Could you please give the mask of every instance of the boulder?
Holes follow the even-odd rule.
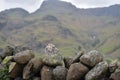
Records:
[[[53,68],[53,75],[55,80],[66,80],[67,73],[67,69],[66,68],[61,66],[57,66],[54,70]]]
[[[88,53],[83,55],[80,57],[80,61],[84,64],[90,67],[94,67],[95,65],[103,60],[103,55],[98,52],[99,51],[94,50],[89,52]]]
[[[45,55],[43,59],[43,63],[46,65],[55,67],[56,66],[62,66],[64,62],[63,61],[62,56],[59,54],[53,54],[49,55]]]
[[[17,64],[19,63],[12,62],[9,67],[9,75],[11,78],[22,77],[23,69],[25,65]]]
[[[116,71],[115,72],[111,74],[110,79],[111,80],[120,80],[120,69],[116,69]]]
[[[26,50],[21,52],[20,52],[14,55],[13,57],[15,62],[19,63],[20,64],[25,64],[33,58],[34,58],[35,55],[33,54],[32,50]]]
[[[3,51],[0,55],[3,59],[4,58],[7,56],[13,56],[14,50],[14,48],[10,46],[7,46],[7,48],[6,46],[4,50],[3,48]]]
[[[72,63],[68,71],[67,75],[67,79],[65,80],[81,80],[89,70],[87,67],[80,63],[74,63],[73,65]]]
[[[41,80],[54,80],[53,73],[53,68],[51,67],[44,66],[41,71]]]
[[[43,65],[42,60],[41,58],[34,58],[30,60],[28,64],[24,67],[23,74],[23,79],[29,79],[29,78],[34,76],[35,74],[39,73]]]
[[[101,80],[106,77],[106,75],[108,71],[108,63],[106,62],[101,62],[99,63],[92,69],[86,74],[85,79],[86,80]]]

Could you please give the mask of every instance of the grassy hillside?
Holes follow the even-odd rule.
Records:
[[[10,10],[3,12],[0,13],[0,15],[2,15],[0,19],[0,48],[2,48],[6,46],[6,45],[10,45],[19,46],[19,45],[26,46],[33,48],[37,53],[43,53],[43,49],[46,44],[48,43],[52,43],[56,45],[60,50],[63,55],[66,56],[74,55],[78,51],[78,47],[80,46],[84,48],[88,51],[92,49],[96,49],[100,51],[104,54],[106,54],[113,57],[120,57],[119,50],[120,52],[120,32],[119,34],[120,28],[120,18],[112,15],[105,15],[104,13],[100,15],[91,14],[89,13],[93,10],[89,9],[85,10],[79,9],[69,3],[65,2],[57,1],[52,0],[54,1],[48,1],[44,2],[40,9],[39,9],[35,12],[30,14],[23,10],[17,10],[23,12],[17,13],[16,12],[16,8],[15,10]],[[104,9],[108,10],[106,9],[114,9],[110,7]],[[57,3],[54,6],[53,3]],[[9,12],[10,13],[12,14],[10,16]]]

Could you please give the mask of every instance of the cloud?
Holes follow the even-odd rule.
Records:
[[[40,7],[40,6],[43,1],[44,0],[0,0],[0,11],[7,9],[19,7],[20,8],[22,8],[30,12],[33,12]],[[70,2],[80,8],[87,8],[100,7],[107,6],[115,4],[120,4],[120,0],[61,0],[64,1]]]
[[[35,4],[39,1],[37,0],[5,0],[5,2],[15,4],[27,4],[25,5]]]
[[[0,0],[0,11],[7,9],[14,8],[22,8],[30,12],[33,12],[40,7],[40,6],[43,1],[44,0]]]
[[[64,1],[70,2],[80,8],[89,8],[98,7],[102,7],[109,6],[115,4],[120,4],[120,0],[61,0]]]

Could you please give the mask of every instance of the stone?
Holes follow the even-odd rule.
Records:
[[[73,60],[73,58],[69,57],[65,57],[64,59],[64,63],[66,68],[69,68]]]
[[[64,62],[63,61],[62,56],[59,54],[53,54],[49,55],[45,55],[43,59],[43,63],[46,65],[55,67],[56,66],[62,66]]]
[[[102,62],[98,63],[95,67],[88,72],[85,77],[85,80],[101,80],[106,77],[108,70],[108,63],[104,61],[105,62]]]
[[[25,65],[17,64],[19,63],[12,62],[9,67],[9,75],[11,78],[22,77],[23,69]]]
[[[33,77],[33,79],[31,80],[41,80],[40,77]]]
[[[67,69],[66,68],[61,66],[57,66],[54,70],[53,68],[53,75],[55,80],[66,80],[67,73]]]
[[[45,48],[45,53],[48,54],[58,54],[59,53],[59,49],[56,48],[54,44],[49,43]]]
[[[93,67],[100,62],[103,61],[103,55],[98,52],[99,51],[94,50],[89,52],[88,53],[83,55],[80,57],[80,61],[84,64],[90,67]]]
[[[23,79],[29,79],[29,78],[34,76],[35,74],[39,73],[43,65],[42,60],[41,58],[34,58],[30,60],[28,64],[24,67],[23,74]]]
[[[84,54],[84,51],[80,51],[73,59],[71,63],[71,64],[77,62],[79,62],[80,57]]]
[[[118,67],[117,62],[111,62],[109,65],[109,69],[110,73],[113,73]]]
[[[14,50],[14,48],[10,46],[6,46],[8,47],[4,47],[6,48],[2,50],[4,51],[0,54],[3,59],[7,56],[13,56]]]
[[[115,72],[111,74],[110,79],[111,80],[120,80],[120,69],[116,69],[116,71]]]
[[[34,54],[32,51],[33,50],[26,50],[21,52],[20,52],[14,55],[13,57],[15,62],[19,63],[20,64],[25,64],[31,60],[33,58],[34,58],[35,55]]]
[[[16,46],[15,46],[14,50],[14,54],[18,53],[22,51],[28,50],[32,50],[28,47]]]
[[[3,69],[5,66],[6,65],[0,64],[0,69]]]
[[[42,70],[41,71],[41,80],[54,80],[53,73],[53,68],[51,67],[43,66]]]
[[[2,60],[1,56],[0,59],[0,65],[2,61]]]
[[[117,62],[118,69],[120,69],[120,61]]]
[[[87,67],[80,63],[74,63],[73,65],[72,63],[68,71],[67,75],[67,79],[65,80],[81,80],[89,70]]]
[[[18,77],[13,80],[24,80],[20,77]]]

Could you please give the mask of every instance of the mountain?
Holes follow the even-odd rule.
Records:
[[[62,1],[56,0],[45,0],[39,9],[32,13],[28,13],[28,12],[22,9],[18,8],[6,10],[1,12],[0,15],[0,48],[2,48],[6,46],[6,45],[19,46],[27,46],[32,48],[38,53],[43,53],[43,50],[44,46],[48,43],[52,43],[59,47],[61,53],[65,56],[67,56],[74,55],[77,51],[78,53],[78,48],[82,47],[86,49],[86,51],[88,51],[92,49],[95,49],[99,51],[104,54],[113,58],[120,57],[119,51],[120,51],[120,23],[120,6],[119,4],[110,6],[110,7],[97,8],[83,9],[77,8],[73,5],[70,3]]]

